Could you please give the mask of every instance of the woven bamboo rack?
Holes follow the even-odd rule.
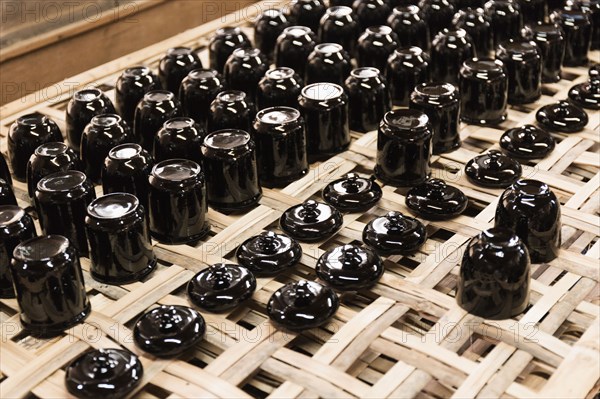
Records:
[[[249,302],[227,314],[202,313],[208,325],[206,338],[187,356],[169,361],[143,354],[132,342],[132,325],[142,313],[159,304],[189,304],[183,290],[195,272],[221,260],[233,261],[238,244],[265,229],[277,229],[282,211],[309,198],[320,198],[321,188],[350,171],[371,175],[375,163],[376,133],[354,134],[351,149],[322,163],[312,164],[310,174],[280,190],[265,189],[260,206],[243,215],[226,215],[210,209],[211,236],[195,247],[155,244],[155,250],[162,263],[145,281],[121,286],[109,286],[94,281],[89,274],[89,260],[81,259],[93,310],[86,322],[67,331],[63,336],[48,340],[31,337],[20,327],[17,300],[0,300],[0,397],[69,397],[64,384],[64,366],[90,348],[123,347],[139,355],[145,369],[142,382],[131,396],[142,398],[208,397],[373,397],[526,397],[593,398],[600,388],[600,219],[598,215],[600,203],[600,114],[589,110],[590,121],[584,131],[574,134],[556,134],[557,147],[546,159],[524,163],[524,176],[547,182],[562,202],[562,248],[559,257],[550,263],[532,265],[531,304],[524,314],[511,320],[491,321],[470,315],[457,306],[454,297],[458,270],[465,245],[471,237],[492,225],[497,200],[502,190],[481,188],[468,183],[463,173],[464,164],[476,155],[498,146],[499,137],[506,129],[535,121],[535,111],[541,106],[567,97],[568,88],[587,79],[587,68],[564,68],[563,80],[543,87],[543,96],[537,103],[510,108],[508,120],[497,128],[461,125],[462,147],[451,153],[433,157],[433,174],[464,190],[471,202],[464,214],[449,221],[426,222],[429,238],[422,250],[410,256],[392,256],[385,258],[386,273],[374,288],[341,297],[341,308],[327,325],[300,333],[289,333],[271,324],[264,308],[271,294],[288,281],[317,278],[313,269],[320,254],[334,246],[359,241],[366,222],[391,210],[406,212],[403,190],[383,185],[384,199],[365,214],[345,214],[343,229],[326,241],[302,245],[305,254],[295,270],[273,278],[259,278],[257,290]],[[208,65],[206,46],[215,29],[224,25],[239,25],[251,36],[253,18],[263,10],[284,3],[271,1],[257,4],[71,78],[0,108],[2,137],[18,116],[36,111],[48,115],[64,130],[65,108],[75,89],[95,85],[113,96],[116,79],[125,67],[141,64],[155,68],[167,48],[182,45],[200,49],[202,61]],[[14,182],[19,204],[32,211],[24,183]],[[598,63],[600,52],[590,54]]]

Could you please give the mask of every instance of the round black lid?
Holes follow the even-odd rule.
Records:
[[[545,128],[552,131],[556,131],[566,133],[572,133],[581,131],[588,124],[588,115],[583,109],[567,101],[561,101],[541,107],[536,113],[536,120]]]
[[[236,254],[238,262],[243,266],[247,268],[253,273],[259,276],[273,276],[293,266],[299,261],[302,256],[302,249],[298,242],[284,234],[278,234],[271,231],[265,231],[244,241],[238,249]]]
[[[507,130],[501,137],[499,142],[502,149],[509,155],[525,159],[532,159],[543,158],[553,151],[555,147],[555,140],[548,132],[533,125],[528,124],[523,126]]]
[[[489,152],[475,157],[466,163],[465,171],[468,178],[473,184],[486,187],[507,187],[521,177],[522,172],[522,168],[519,162],[507,156],[496,150],[490,150]]]
[[[373,286],[380,279],[384,272],[383,264],[379,256],[371,249],[355,245],[348,244],[333,249],[324,253],[317,262],[316,267],[316,272],[318,277],[334,288],[341,290],[357,290]]]
[[[323,190],[322,195],[325,201],[336,208],[341,211],[355,212],[369,209],[381,199],[382,195],[381,187],[377,184],[373,178],[365,178],[360,176],[355,173],[349,173],[343,178],[334,181],[328,184]]]
[[[280,219],[280,225],[283,231],[295,238],[301,241],[317,241],[333,234],[342,226],[343,218],[339,211],[330,205],[312,200],[307,200],[302,204],[291,207],[284,212]]]
[[[369,222],[365,227],[363,231],[363,242],[367,245],[375,250],[381,255],[404,254],[412,252],[421,247],[427,239],[427,233],[424,224],[418,220],[414,218],[395,211],[392,211],[384,216],[378,217]]]
[[[589,68],[589,78],[588,82],[578,84],[573,86],[569,91],[568,95],[570,100],[574,102],[581,107],[596,110],[600,110],[600,74],[599,65],[597,64]]]
[[[459,215],[467,208],[468,200],[464,193],[459,189],[453,186],[447,185],[442,179],[430,179],[428,181],[409,190],[406,197],[406,204],[410,210],[426,219],[435,220],[450,218]]]

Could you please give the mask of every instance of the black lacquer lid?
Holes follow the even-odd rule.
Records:
[[[295,240],[283,234],[278,234],[271,231],[265,231],[258,235],[250,238],[243,242],[238,249],[236,254],[238,262],[245,267],[258,276],[272,276],[292,267],[302,258],[302,248]]]
[[[589,78],[588,82],[575,85],[570,89],[568,95],[570,100],[581,107],[596,110],[600,110],[600,74],[599,65],[597,64],[589,68]]]
[[[384,273],[384,267],[380,258],[372,249],[348,244],[333,249],[324,253],[317,262],[316,267],[316,272],[318,277],[329,285],[336,289],[344,291],[349,290],[357,290],[374,286]]]
[[[317,241],[333,234],[342,226],[343,218],[339,211],[332,206],[312,200],[307,200],[302,204],[291,207],[284,212],[280,219],[281,229],[292,237],[302,241]]]
[[[184,306],[172,305],[170,306],[161,306],[151,310],[142,315],[136,323],[133,331],[135,344],[144,351],[159,357],[171,357],[176,356],[195,346],[203,337],[206,327],[203,317],[194,309]]]
[[[271,319],[276,323],[291,330],[300,330],[318,327],[328,321],[336,312],[339,306],[339,301],[334,291],[328,287],[312,281],[301,280],[301,281],[287,284],[276,291],[271,297],[267,305],[267,311]]]
[[[412,252],[421,247],[427,239],[427,234],[425,226],[419,220],[395,211],[391,211],[387,215],[375,218],[366,225],[363,231],[363,242],[367,245],[375,250],[381,255],[404,254]]]
[[[533,125],[528,124],[523,126],[507,130],[501,137],[499,143],[503,151],[512,156],[525,159],[537,159],[545,157],[555,149],[555,140],[549,133],[544,130]]]
[[[343,178],[334,181],[328,184],[323,190],[322,195],[325,201],[336,208],[341,211],[356,212],[369,209],[381,199],[382,193],[381,187],[374,181],[374,178],[365,178],[353,173],[349,173]]]
[[[406,204],[410,210],[426,219],[435,220],[451,218],[460,214],[465,210],[468,204],[468,199],[462,191],[454,186],[448,185],[441,179],[430,179],[428,181],[409,190],[406,197]]]
[[[588,124],[588,115],[582,108],[567,101],[561,101],[541,107],[536,113],[536,120],[545,128],[552,131],[556,131],[566,133],[573,133],[581,131]]]
[[[490,150],[489,152],[475,157],[466,163],[465,171],[468,178],[473,184],[486,187],[506,187],[519,179],[522,173],[522,168],[519,162],[510,157],[503,155],[500,151],[494,150]]]
[[[223,312],[232,309],[247,299],[251,297],[256,288],[256,280],[253,274],[247,269],[234,264],[228,264],[218,263],[197,273],[190,281],[187,288],[189,300],[195,305],[207,311],[214,312]]]

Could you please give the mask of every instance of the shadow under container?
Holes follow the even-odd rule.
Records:
[[[160,162],[155,165],[149,178],[149,220],[151,236],[160,242],[168,244],[179,244],[195,242],[204,237],[211,228],[206,215],[208,208],[205,181],[204,175],[199,164],[192,161],[181,159],[171,159]]]
[[[461,119],[469,124],[490,125],[499,124],[506,120],[507,114],[508,90],[508,78],[503,64],[501,60],[481,59],[471,59],[464,62],[460,72],[461,115]]]

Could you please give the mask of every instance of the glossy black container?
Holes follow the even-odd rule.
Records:
[[[437,34],[445,29],[451,29],[451,22],[456,10],[452,3],[447,0],[421,0],[418,5],[421,11],[422,16],[428,24],[431,38],[434,38]]]
[[[527,25],[523,30],[523,37],[528,40],[532,40],[537,44],[541,51],[543,63],[542,72],[542,83],[553,83],[558,82],[561,78],[560,74],[565,51],[565,39],[563,30],[556,24],[535,24],[533,25]]]
[[[162,85],[162,88],[173,93],[178,93],[181,83],[188,73],[195,69],[202,68],[202,64],[200,59],[196,53],[191,49],[186,47],[176,47],[168,50],[166,54],[160,59],[158,70],[158,75]]]
[[[527,247],[532,263],[541,263],[550,262],[558,256],[561,243],[561,215],[560,204],[556,196],[545,183],[535,180],[519,180],[503,192],[498,203],[495,216],[495,227],[506,227],[518,235]]]
[[[112,103],[108,97],[100,90],[95,88],[76,91],[68,104],[66,111],[66,137],[69,144],[74,151],[79,152],[82,133],[85,128],[94,116],[105,114],[110,114],[116,112]],[[58,141],[62,141],[60,138]]]
[[[15,293],[13,287],[10,266],[11,261],[15,247],[22,242],[36,236],[36,229],[32,217],[27,214],[23,209],[15,205],[0,205],[0,298],[15,298]]]
[[[409,109],[399,109],[386,113],[379,126],[377,144],[377,155],[375,173],[380,180],[395,186],[412,186],[422,183],[430,176],[430,159],[432,151],[431,139],[433,135],[428,116],[420,111]]]
[[[494,48],[496,48],[501,44],[508,40],[512,39],[516,40],[520,37],[520,33],[522,26],[522,16],[520,6],[513,0],[489,0],[485,5],[485,12],[490,17],[493,35]]]
[[[5,180],[0,178],[0,205],[17,205],[17,201],[15,196],[11,185]]]
[[[591,49],[596,50],[600,49],[600,0],[567,0],[566,5],[569,9],[574,9],[583,11],[589,13],[591,17],[593,27],[592,32]]]
[[[456,30],[445,30],[439,33],[432,41],[431,58],[431,75],[438,81],[446,83],[458,84],[460,72],[463,62],[475,56],[475,50],[473,42],[464,29],[458,29]]]
[[[96,197],[91,180],[87,178],[85,174],[79,171],[70,170],[63,172],[54,173],[43,178],[38,183],[35,195],[35,203],[41,227],[45,234],[58,234],[67,237],[78,251],[80,256],[88,257],[88,246],[84,223],[87,207]]]
[[[291,237],[304,242],[312,242],[322,240],[333,235],[342,227],[343,221],[343,216],[336,208],[328,204],[312,200],[308,200],[303,203],[293,206],[284,211],[279,221],[280,226],[283,231]]]
[[[414,218],[395,211],[390,211],[384,216],[373,219],[366,225],[363,231],[362,238],[364,243],[375,250],[380,256],[387,256],[396,254],[403,255],[412,253],[422,246],[427,241],[427,234],[426,229],[422,222]]]
[[[111,149],[120,144],[134,142],[135,139],[131,130],[118,114],[102,114],[94,117],[85,129],[82,136],[80,151],[82,165],[84,171],[90,180],[95,183],[100,183],[102,166],[106,157]]]
[[[282,187],[304,176],[308,171],[308,165],[306,147],[306,137],[304,121],[297,109],[286,107],[275,107],[264,109],[258,113],[253,124],[252,136],[256,146],[258,164],[257,168],[261,185],[271,187]]]
[[[518,41],[509,41],[499,45],[496,51],[496,57],[502,61],[508,76],[508,104],[523,104],[535,102],[541,95],[542,56],[539,47],[532,41],[520,40]]]
[[[459,305],[468,312],[477,316],[492,320],[507,319],[517,316],[525,310],[529,304],[530,270],[529,254],[521,239],[508,229],[496,227],[482,232],[470,240],[464,253],[458,278],[456,298]]]
[[[460,72],[460,77],[459,88],[461,96],[461,119],[469,124],[492,125],[498,124],[507,119],[508,86],[509,82],[504,65],[501,60],[481,59],[471,59],[464,62]]]
[[[2,179],[6,181],[9,185],[12,185],[12,179],[10,171],[4,155],[0,152],[0,179]]]
[[[263,78],[259,81],[256,101],[257,109],[260,110],[271,107],[282,106],[298,108],[298,97],[303,86],[302,79],[293,69],[286,67],[279,67],[277,68],[268,70]]]
[[[324,281],[330,286],[341,291],[354,291],[371,287],[376,284],[384,272],[384,267],[380,258],[371,248],[348,244],[336,247],[326,252],[319,258],[315,267],[316,273],[320,280]]]
[[[149,224],[152,237],[161,242],[169,244],[178,244],[194,242],[205,236],[210,231],[210,225],[206,217],[207,209],[207,199],[204,175],[200,165],[190,160],[176,159],[171,159],[157,163],[153,168],[149,180]]]
[[[102,196],[91,202],[87,209],[87,215],[85,221],[88,240],[90,248],[90,273],[94,279],[107,284],[124,284],[140,280],[151,272],[156,267],[156,258],[153,252],[148,224],[144,210],[139,201],[134,195],[126,193],[113,193]]]
[[[304,87],[299,98],[300,111],[305,121],[307,141],[307,152],[310,163],[316,160],[328,158],[347,149],[351,140],[349,127],[348,98],[341,86],[329,83],[315,83]]]
[[[569,133],[574,133],[583,130],[590,120],[586,112],[579,106],[565,100],[560,101],[542,106],[536,113],[536,120],[542,127],[550,131]]]
[[[442,220],[452,218],[459,215],[465,210],[468,205],[468,199],[464,193],[458,188],[448,184],[442,179],[434,178],[412,188],[407,192],[405,201],[406,205],[412,212],[420,217],[430,220]]]
[[[355,0],[352,6],[355,15],[360,27],[360,30],[363,31],[369,27],[385,24],[388,17],[392,10],[387,0]]]
[[[265,56],[268,60],[272,61],[276,42],[278,37],[283,31],[286,28],[290,26],[290,23],[282,11],[278,9],[271,8],[266,10],[255,19],[254,24],[254,39],[255,47],[259,49]]]
[[[179,92],[179,98],[182,110],[184,115],[193,118],[199,124],[202,129],[207,129],[210,109],[211,104],[219,93],[225,90],[225,82],[223,77],[214,69],[196,69],[189,73],[182,83]]]
[[[524,159],[536,159],[543,158],[553,151],[555,147],[555,140],[548,132],[533,125],[527,124],[523,126],[507,130],[501,137],[499,142],[500,146],[505,153],[514,157]]]
[[[31,238],[21,243],[14,250],[11,265],[11,271],[18,304],[20,309],[20,320],[23,327],[35,335],[46,337],[60,335],[62,331],[71,327],[84,320],[90,314],[91,306],[87,296],[77,250],[67,238],[59,235],[50,235]]]
[[[223,74],[229,90],[239,90],[245,92],[250,99],[254,100],[257,90],[258,83],[268,69],[269,65],[265,57],[259,49],[253,48],[241,48],[235,50],[228,59],[225,65]]]
[[[191,160],[201,165],[202,160],[200,148],[207,132],[191,118],[187,117],[177,117],[167,120],[154,138],[153,155],[156,162],[177,158]]]
[[[518,0],[518,2],[522,16],[524,24],[535,24],[544,22],[547,14],[547,4],[546,0]]]
[[[306,63],[309,55],[316,45],[316,39],[315,35],[311,29],[305,26],[291,26],[284,29],[283,33],[277,38],[274,52],[275,58],[275,63],[277,67],[287,67],[292,68],[302,77],[304,77]]]
[[[411,93],[417,85],[428,81],[430,76],[430,60],[428,54],[418,47],[412,47],[408,48],[398,49],[389,57],[386,70],[385,75],[392,99],[393,104],[399,106],[408,106]]]
[[[485,58],[490,56],[493,54],[494,48],[491,21],[490,17],[486,14],[483,8],[467,8],[459,10],[454,16],[452,22],[455,29],[464,29],[471,38],[478,58]]]
[[[458,132],[459,124],[460,107],[459,94],[457,89],[454,85],[447,83],[442,84],[434,83],[424,83],[415,87],[410,99],[410,108],[421,111],[427,115],[433,132],[432,143],[432,150],[433,154],[440,154],[452,151],[461,145],[460,137]]]
[[[562,9],[563,10],[556,10],[550,17],[552,21],[559,24],[562,28],[565,34],[565,48],[564,65],[572,67],[586,65],[588,61],[588,52],[590,51],[592,38],[592,23],[591,14],[583,11]]]
[[[293,268],[300,260],[302,256],[302,249],[299,243],[295,240],[283,234],[277,234],[271,231],[265,231],[260,234],[252,237],[243,242],[236,252],[236,258],[241,265],[247,268],[254,274],[258,276],[274,276],[284,271]]]
[[[318,34],[319,43],[338,43],[351,55],[355,55],[356,42],[361,32],[361,29],[352,8],[345,6],[330,6],[321,19]]]
[[[163,90],[147,92],[136,108],[133,129],[135,141],[143,147],[147,152],[152,152],[153,148],[154,138],[165,122],[170,119],[175,117],[182,116],[182,112],[180,104],[175,95],[171,92]]]
[[[230,90],[219,93],[211,104],[207,131],[212,132],[224,129],[237,129],[249,131],[255,114],[255,106],[252,98],[246,92],[235,90]]]
[[[256,147],[249,134],[245,131],[233,129],[226,129],[211,133],[205,138],[202,148],[202,154],[204,158],[203,164],[207,180],[207,192],[208,202],[211,207],[219,210],[232,212],[241,211],[254,207],[262,197],[262,193],[257,170]]]
[[[320,24],[320,20],[324,14],[327,8],[324,0],[292,0],[288,6],[288,19],[293,23],[299,26],[304,26],[310,28],[313,32],[317,32]]]
[[[377,25],[368,27],[359,38],[357,45],[357,63],[359,67],[373,67],[377,68],[383,73],[387,65],[387,61],[389,57],[399,45],[399,39],[396,33],[394,33],[390,27],[385,25]]]
[[[60,142],[49,142],[38,147],[28,161],[27,168],[26,178],[29,197],[33,198],[37,187],[37,183],[44,177],[52,173],[70,170],[81,170],[81,164],[78,156],[66,143]]]
[[[225,64],[235,49],[240,48],[251,48],[252,46],[251,42],[245,33],[238,27],[232,27],[228,26],[217,29],[211,39],[209,45],[209,63],[211,68],[221,73],[223,72]]]
[[[405,48],[415,46],[427,51],[430,47],[430,39],[431,37],[428,24],[423,18],[417,5],[407,5],[394,8],[393,13],[388,17],[387,24],[397,35],[399,48]]]
[[[348,78],[346,79],[345,86],[349,101],[349,111],[350,129],[359,132],[366,132],[377,129],[379,123],[383,117],[392,107],[391,99],[387,83],[377,68],[369,67],[361,67],[353,70]]]
[[[52,142],[62,142],[63,138],[60,129],[56,123],[46,116],[38,113],[24,115],[20,117],[12,124],[8,133],[7,142],[7,154],[12,170],[13,176],[17,181],[26,182],[26,177],[27,164],[37,147],[45,143]]]
[[[342,85],[344,81],[349,75],[352,69],[351,60],[348,54],[341,45],[334,43],[323,43],[315,46],[314,50],[309,55],[305,71],[305,84],[309,84],[321,82],[327,82]]]
[[[504,155],[500,151],[492,149],[485,153],[477,156],[468,161],[465,166],[465,173],[469,181],[474,184],[479,186],[497,188],[504,188],[510,185],[520,178],[522,173],[522,168],[519,162],[510,156]]]
[[[138,104],[146,93],[152,90],[160,90],[162,85],[159,79],[148,67],[142,66],[136,66],[124,70],[117,80],[115,87],[115,107],[117,111],[121,116],[131,127],[133,126],[135,110]]]
[[[569,99],[580,107],[596,110],[600,109],[600,69],[598,63],[596,66],[589,69],[589,78],[587,82],[582,83],[572,86],[568,93]]]

